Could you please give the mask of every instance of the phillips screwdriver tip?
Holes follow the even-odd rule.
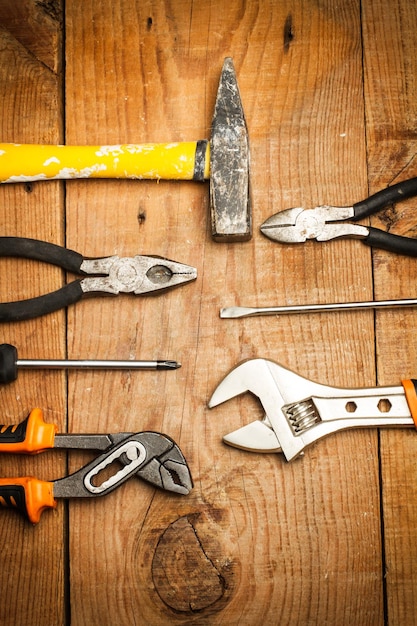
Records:
[[[162,360],[157,361],[157,369],[160,370],[168,370],[177,369],[181,367],[181,364],[176,361],[170,360]]]

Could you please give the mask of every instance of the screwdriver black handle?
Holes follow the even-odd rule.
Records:
[[[0,345],[0,384],[5,384],[13,381],[17,379],[18,370],[17,365],[18,355],[16,347],[12,345],[4,343]]]

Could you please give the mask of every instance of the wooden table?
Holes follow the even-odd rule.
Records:
[[[59,504],[34,527],[11,510],[1,511],[1,625],[251,625],[417,625],[417,436],[411,429],[349,431],[318,442],[300,459],[288,464],[280,456],[239,451],[223,445],[221,436],[263,415],[255,398],[245,396],[208,411],[207,400],[223,376],[244,358],[270,358],[318,382],[343,387],[395,385],[417,373],[416,314],[413,309],[220,320],[219,307],[237,304],[258,306],[416,297],[417,262],[347,240],[291,246],[274,243],[260,235],[259,226],[269,216],[286,207],[352,203],[389,184],[417,175],[417,57],[417,8],[411,0],[282,1],[76,0],[46,2],[3,0],[0,4],[1,141],[82,144],[193,140],[208,137],[221,66],[226,55],[234,59],[250,135],[254,230],[250,243],[215,244],[210,237],[208,184],[118,181],[80,181],[3,185],[0,189],[0,235],[33,237],[61,244],[90,256],[157,254],[198,267],[197,281],[156,298],[117,297],[92,299],[39,319],[2,325],[1,340],[18,346],[20,358],[178,359],[183,366],[175,372],[103,372],[21,371],[17,381],[0,389],[3,424],[17,423],[36,405],[63,432],[107,432],[152,429],[170,434],[181,447],[192,470],[195,486],[189,497],[175,496],[133,479],[105,498]],[[34,296],[60,287],[66,278],[59,269],[40,263],[1,259],[1,301]],[[58,478],[88,462],[90,454],[53,451],[32,458],[0,456],[0,474]],[[376,226],[411,237],[416,235],[416,202],[409,200],[371,219]]]

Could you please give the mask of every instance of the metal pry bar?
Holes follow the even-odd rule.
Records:
[[[264,420],[257,420],[225,436],[223,440],[230,445],[247,450],[262,452],[282,452],[288,462],[297,457],[310,445],[323,437],[344,429],[363,427],[378,427],[417,426],[417,406],[416,381],[402,381],[402,386],[361,389],[342,389],[315,383],[270,360],[254,359],[243,362],[231,371],[216,388],[209,402],[210,408],[248,391],[258,397],[265,411]]]

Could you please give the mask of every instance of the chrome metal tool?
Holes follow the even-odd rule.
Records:
[[[0,237],[0,257],[18,257],[40,261],[55,265],[75,274],[83,275],[85,277],[68,283],[56,291],[34,298],[0,304],[0,322],[27,320],[52,312],[76,303],[85,296],[116,295],[120,293],[131,293],[138,295],[161,293],[173,287],[185,284],[196,279],[198,271],[193,267],[156,256],[147,256],[123,257],[113,256],[101,258],[87,258],[72,250],[47,242],[17,237]]]
[[[223,437],[225,443],[246,450],[283,453],[288,462],[302,454],[307,447],[321,438],[341,430],[363,427],[417,427],[417,380],[402,380],[402,386],[349,389],[336,388],[313,382],[272,361],[264,359],[254,359],[243,362],[231,371],[215,389],[208,406],[212,408],[234,397],[249,391],[259,398],[265,412],[263,419],[255,421]]]
[[[172,360],[159,360],[155,361],[135,360],[85,360],[51,359],[19,359],[16,347],[10,344],[0,344],[0,384],[4,384],[12,382],[16,380],[18,376],[18,369],[63,369],[72,370],[76,369],[113,370],[120,369],[127,370],[174,370],[180,368],[181,364]]]
[[[28,417],[20,424],[0,426],[0,453],[35,454],[52,448],[96,450],[103,451],[100,455],[73,474],[54,481],[44,481],[30,476],[14,478],[0,478],[0,506],[16,508],[33,523],[38,523],[43,510],[56,507],[56,498],[89,498],[108,494],[134,475],[164,490],[186,495],[191,491],[193,484],[189,467],[178,445],[167,435],[151,431],[134,433],[94,434],[58,434],[56,425],[44,422],[42,411],[37,408],[32,410]],[[99,477],[103,471],[104,479]]]
[[[272,316],[299,313],[318,313],[338,311],[355,311],[369,308],[377,310],[391,308],[412,307],[417,305],[417,299],[404,299],[402,300],[366,301],[339,303],[309,304],[291,305],[264,307],[251,307],[237,306],[225,307],[220,310],[220,317],[224,319],[250,317],[267,315]]]
[[[344,237],[361,239],[365,244],[373,247],[408,256],[417,256],[417,239],[397,235],[369,226],[346,222],[351,219],[360,220],[377,212],[389,205],[417,195],[417,177],[391,186],[376,193],[364,200],[347,207],[341,207],[325,205],[310,209],[298,208],[292,208],[281,211],[268,218],[260,227],[261,232],[270,239],[283,243],[303,243],[311,238],[321,242]]]

